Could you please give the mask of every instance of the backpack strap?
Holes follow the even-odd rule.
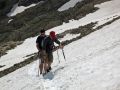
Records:
[[[45,44],[45,40],[49,37],[47,36],[42,40],[41,45],[41,47],[46,50],[46,47],[44,46]]]

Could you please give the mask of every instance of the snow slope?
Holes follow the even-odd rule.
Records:
[[[56,31],[57,35],[59,33],[61,33],[65,31],[70,29],[77,28],[82,25],[85,25],[89,23],[98,21],[98,25],[96,27],[105,23],[106,22],[107,22],[116,17],[120,16],[120,0],[111,0],[113,1],[106,2],[99,5],[97,5],[95,6],[101,8],[97,11],[93,13],[88,14],[87,16],[81,19],[77,20],[70,20],[69,23],[63,23],[63,25],[58,26],[51,29],[47,31],[47,35],[50,31],[54,30],[52,31]],[[35,46],[35,43],[32,42],[35,42],[36,38],[35,36],[34,38],[30,38],[26,40],[25,41],[22,45],[20,45],[14,49],[9,51],[8,50],[8,54],[3,56],[3,57],[0,58],[0,65],[5,65],[4,67],[0,68],[0,71],[5,69],[15,64],[16,63],[23,61],[26,58],[22,58],[25,57],[27,55],[31,54],[35,52],[37,52],[37,50]],[[18,52],[20,53],[15,53]]]
[[[26,57],[26,56],[31,54],[37,52],[36,46],[35,41],[36,43],[36,38],[38,37],[33,37],[35,38],[29,38],[25,40],[23,44],[17,46],[15,49],[11,50],[10,50],[7,52],[8,54],[1,57],[0,60],[0,65],[6,65],[4,67],[0,68],[0,72],[1,71],[14,65],[15,64],[25,60],[26,59],[30,57]]]
[[[70,1],[66,3],[57,10],[59,11],[63,11],[69,9],[70,7],[74,7],[77,3],[83,1],[81,0],[70,0]]]
[[[32,4],[26,7],[24,6],[18,6],[18,2],[17,4],[15,4],[11,10],[12,11],[7,14],[8,17],[15,16],[17,14],[22,12],[31,7],[35,6],[37,4]]]
[[[55,59],[54,60],[53,69],[53,73],[49,76],[43,79],[40,77],[36,77],[37,73],[38,63],[37,61],[12,73],[1,78],[0,79],[0,86],[1,90],[12,90],[120,90],[120,69],[119,71],[120,65],[120,19],[113,23],[103,28],[102,29],[92,33],[85,37],[68,45],[64,48],[67,60],[66,63],[64,60],[61,53],[61,50],[59,50],[60,58],[61,62],[62,63],[58,64],[56,51],[54,54]]]
[[[62,56],[61,50],[59,50],[60,58],[61,62],[62,63],[58,64],[58,59],[57,54],[55,51],[54,56],[53,71],[53,72],[50,76],[45,78],[46,79],[41,79],[40,77],[36,77],[37,73],[38,65],[38,61],[26,66],[12,73],[1,78],[0,79],[0,90],[12,90],[74,90],[120,90],[120,69],[119,71],[120,65],[120,20],[118,20],[110,25],[106,26],[100,30],[93,33],[85,37],[66,46],[65,47],[65,54],[67,58],[67,61],[65,62],[63,57]],[[52,30],[58,30],[57,33],[60,33],[71,28],[75,28],[81,25],[84,25],[91,22],[92,21],[99,21],[98,25],[96,27],[120,15],[120,1],[118,0],[114,0],[102,4],[97,6],[101,9],[94,13],[92,13],[81,19],[77,21],[73,20],[72,22],[72,20],[68,23],[64,23],[63,25],[56,27],[48,31],[48,32]],[[0,70],[4,70],[4,69],[9,67],[18,62],[23,61],[25,56],[33,53],[37,51],[35,45],[35,41],[36,37],[32,38],[30,38],[24,41],[25,42],[21,45],[12,50],[8,51],[8,54],[0,58],[0,64],[6,65],[5,67],[1,68],[0,69]],[[67,35],[63,40],[69,39]]]
[[[57,31],[57,33],[60,33],[65,31],[66,30],[70,29],[77,28],[82,25],[85,25],[89,23],[98,21],[98,22],[102,24],[106,22],[111,18],[113,18],[117,16],[120,16],[120,0],[111,0],[111,1],[96,5],[96,7],[100,8],[100,9],[93,13],[91,13],[87,15],[81,19],[77,20],[70,20],[69,23],[63,23],[63,25],[53,28],[50,30],[48,31],[54,30],[52,31]]]
[[[72,39],[77,37],[81,35],[79,34],[69,34],[65,35],[61,40],[60,38],[60,41],[64,41]]]

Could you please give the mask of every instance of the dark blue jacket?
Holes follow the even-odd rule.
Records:
[[[44,36],[46,37],[39,36],[36,41],[36,43],[40,44],[39,45],[39,48],[42,50],[46,50],[47,53],[52,53],[52,52],[54,48],[55,47],[54,42],[58,44],[59,46],[60,44],[60,42],[57,38],[54,40],[51,39],[50,36]],[[42,44],[43,41],[43,46]]]

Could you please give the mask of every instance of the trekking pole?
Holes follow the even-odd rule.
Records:
[[[39,60],[38,71],[38,77],[40,73],[40,66],[39,68],[40,62],[40,58]],[[38,53],[38,58],[39,56],[39,51]]]
[[[58,50],[57,48],[57,53],[59,64],[60,62]]]
[[[62,47],[62,52],[65,60],[66,62],[66,59],[65,54],[63,49]]]

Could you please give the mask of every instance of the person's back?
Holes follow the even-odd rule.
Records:
[[[55,47],[54,42],[58,44],[59,46],[60,44],[60,43],[57,38],[54,40],[49,36],[47,36],[47,38],[45,40],[46,47],[45,45],[46,49],[46,53],[50,53],[53,52],[53,51]]]
[[[48,73],[51,69],[51,65],[53,61],[53,51],[56,47],[55,48],[54,42],[58,44],[60,47],[61,44],[59,40],[57,38],[54,31],[51,31],[49,36],[47,36],[44,43],[46,44],[44,44],[46,52],[48,57],[47,56],[48,60],[48,71],[47,69]]]

